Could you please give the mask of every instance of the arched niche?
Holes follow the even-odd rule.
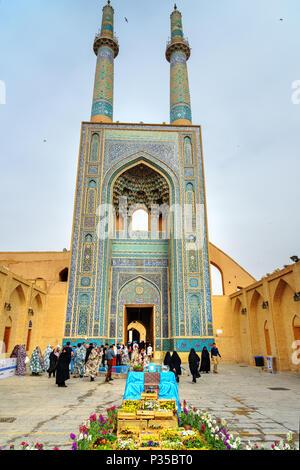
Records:
[[[250,334],[252,350],[252,361],[254,361],[254,356],[258,355],[263,355],[264,349],[264,341],[262,327],[261,323],[263,320],[264,310],[262,310],[263,297],[257,289],[252,293],[252,297],[250,299],[249,326],[250,324]]]
[[[5,320],[4,331],[3,338],[2,353],[7,353],[13,346],[11,340],[11,335],[13,323],[11,316],[7,316]]]
[[[91,141],[90,152],[90,156],[89,160],[92,162],[97,162],[99,159],[99,149],[100,139],[99,135],[95,133],[95,134],[92,135]]]
[[[184,138],[184,156],[185,164],[188,165],[192,165],[193,163],[193,153],[192,142],[191,137],[187,136],[185,137]]]
[[[127,334],[127,329],[126,325],[132,322],[128,321],[127,310],[129,308],[151,310],[151,320],[148,333],[151,331],[151,335],[152,337],[155,330],[155,336],[158,340],[162,338],[162,329],[161,320],[162,316],[161,301],[161,293],[155,284],[143,277],[140,276],[124,284],[119,291],[118,300],[118,311],[116,324],[111,331],[117,331],[118,339],[122,341],[126,341],[124,333],[124,325]]]
[[[273,321],[276,339],[277,357],[278,366],[280,370],[289,370],[292,364],[291,361],[292,354],[291,345],[294,340],[294,332],[292,326],[294,317],[299,306],[297,302],[294,302],[294,296],[295,290],[289,283],[282,279],[280,279],[274,292],[273,301]]]
[[[168,182],[160,173],[144,163],[140,162],[126,170],[117,177],[113,185],[113,205],[115,213],[114,215],[115,219],[114,224],[115,230],[134,233],[139,232],[146,233],[146,239],[150,231],[154,233],[154,237],[167,226],[168,213],[166,211],[170,204],[170,194]]]

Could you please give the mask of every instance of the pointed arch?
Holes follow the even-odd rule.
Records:
[[[139,280],[144,281],[149,284],[153,286],[159,293],[160,291],[159,286],[155,284],[156,283],[142,274],[138,275],[134,275],[133,273],[133,277],[122,284],[119,289],[119,293],[127,286],[133,282]]]
[[[162,332],[161,293],[158,287],[152,282],[145,277],[141,276],[136,276],[135,278],[128,281],[119,289],[118,298],[118,310],[116,330],[117,330],[119,338],[124,338],[124,334],[127,329],[126,323],[127,319],[125,311],[127,307],[143,308],[147,306],[153,308],[153,330],[157,339],[162,339]]]
[[[239,315],[241,313],[242,307],[242,303],[240,299],[238,298],[236,298],[234,305],[234,311],[235,315]]]
[[[146,339],[146,329],[144,325],[141,322],[137,321],[136,322],[132,322],[128,325],[127,330],[128,331],[132,330],[133,329],[137,331],[140,335],[140,342],[144,341],[145,343]]]
[[[10,303],[14,302],[14,301],[19,303],[23,306],[26,302],[26,297],[24,289],[22,285],[20,284],[11,292],[10,297]]]
[[[115,227],[113,222],[115,218],[113,202],[113,190],[115,182],[119,176],[127,170],[139,164],[145,165],[159,174],[166,180],[169,191],[169,197],[170,207],[180,207],[181,197],[180,186],[178,177],[173,169],[166,163],[154,156],[144,151],[140,151],[133,154],[128,155],[114,163],[104,172],[101,184],[101,191],[99,201],[102,218],[100,215],[97,230],[98,237],[97,242],[97,263],[101,262],[102,268],[98,276],[97,283],[99,291],[99,295],[96,300],[95,309],[101,317],[103,325],[109,325],[110,336],[122,340],[123,336],[124,327],[123,323],[124,315],[124,311],[120,305],[118,295],[112,313],[102,307],[101,299],[106,296],[108,303],[109,292],[106,286],[109,285],[110,276],[109,263],[108,259],[111,255],[111,250],[114,238]],[[174,293],[172,300],[172,316],[171,325],[177,325],[175,317],[177,313],[178,305],[182,304],[184,285],[178,281],[182,259],[176,254],[181,250],[182,238],[174,236],[177,233],[181,234],[182,230],[181,218],[182,214],[180,210],[178,211],[174,210],[170,215],[170,222],[167,230],[170,235],[170,249],[173,275],[170,281],[171,287]],[[156,346],[159,351],[162,344],[162,325],[161,318],[158,318],[159,332],[154,333],[157,340]],[[156,315],[161,315],[161,301],[159,298],[159,307],[155,306],[155,323],[156,321]],[[170,323],[166,323],[164,316],[164,327]],[[164,310],[164,315],[168,312]],[[122,238],[122,233],[121,236],[115,238]]]
[[[292,328],[287,325],[291,325],[293,312],[295,305],[293,298],[295,292],[291,285],[285,279],[280,279],[274,292],[273,299],[273,318],[276,341],[278,361],[280,370],[289,370],[291,365],[290,360],[291,353],[290,344],[292,343],[293,333]]]
[[[43,304],[42,299],[39,293],[37,293],[33,298],[32,303],[33,311],[36,308],[40,313],[43,307]]]
[[[263,351],[264,349],[262,341],[262,333],[259,328],[259,314],[263,300],[263,298],[259,291],[256,288],[252,294],[249,304],[250,304],[249,320],[250,332],[252,351],[252,361],[254,361],[253,357],[257,355],[263,355]]]

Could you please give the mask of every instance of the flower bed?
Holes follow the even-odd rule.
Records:
[[[197,430],[205,441],[210,449],[217,450],[266,450],[264,445],[259,445],[248,442],[247,444],[242,444],[239,437],[235,438],[228,431],[225,420],[214,420],[208,412],[203,412],[194,408],[189,407],[185,401],[183,404],[184,408],[180,416],[181,425],[188,429]],[[297,450],[296,446],[294,442],[292,432],[287,435],[287,441],[275,441],[271,448],[274,450]]]
[[[151,429],[151,421],[148,429],[143,431],[136,427],[123,429],[121,433],[117,436],[117,408],[113,407],[107,410],[107,417],[93,415],[79,426],[79,432],[77,436],[71,432],[70,437],[73,442],[71,450],[116,450],[120,451],[135,450],[185,450],[265,450],[264,446],[250,443],[242,444],[239,437],[235,438],[228,432],[225,420],[213,419],[208,413],[189,407],[184,401],[183,410],[180,414],[180,427],[172,429],[162,429],[161,425],[153,424]],[[275,441],[271,448],[275,450],[296,450],[297,448],[293,441],[293,437],[291,433],[287,437],[287,441]],[[41,443],[31,444],[23,442],[19,447],[11,445],[10,450],[49,450]],[[138,407],[140,401],[135,401],[136,403],[128,403],[125,405]],[[51,450],[59,450],[57,446]]]

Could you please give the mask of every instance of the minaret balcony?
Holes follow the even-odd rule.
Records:
[[[99,48],[105,46],[110,47],[114,52],[114,58],[116,58],[119,52],[119,45],[118,40],[115,36],[111,37],[103,35],[100,31],[95,37],[93,48],[96,55],[97,57]]]
[[[186,38],[182,38],[181,40],[175,41],[169,40],[167,43],[166,54],[166,58],[170,63],[171,56],[174,52],[179,51],[180,51],[184,52],[186,56],[186,60],[190,59],[191,52],[191,48],[187,39]]]

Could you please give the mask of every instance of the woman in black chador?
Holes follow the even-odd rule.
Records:
[[[201,359],[200,372],[204,372],[209,373],[210,371],[210,358],[209,353],[206,347],[203,347]]]
[[[51,378],[52,373],[54,378],[58,359],[58,347],[51,352],[51,353],[49,357],[50,363],[49,367],[47,371],[49,375],[49,378]]]
[[[193,377],[193,383],[196,383],[196,379],[200,377],[199,369],[200,357],[196,354],[195,349],[191,348],[190,353],[188,359],[190,371]]]
[[[179,377],[181,374],[181,360],[177,352],[175,351],[174,351],[171,358],[169,366],[170,366],[170,370],[174,372],[176,379],[177,382],[179,382]]]
[[[58,359],[56,370],[56,384],[60,387],[67,387],[64,381],[69,380],[70,376],[69,371],[69,363],[70,363],[69,359],[69,355],[65,348],[63,349],[61,354]]]
[[[164,361],[165,362],[163,362],[165,366],[169,366],[170,368],[171,355],[169,351],[168,351],[165,356]]]

